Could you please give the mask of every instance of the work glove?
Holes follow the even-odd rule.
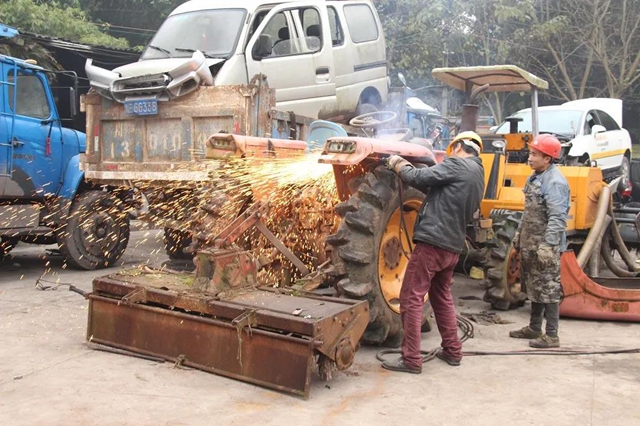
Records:
[[[387,163],[387,168],[394,171],[395,173],[399,173],[402,168],[408,165],[412,164],[400,156],[396,155],[393,155],[388,158]]]
[[[547,245],[543,245],[538,248],[537,255],[539,266],[543,268],[551,265],[556,257],[556,255],[552,247]]]
[[[520,251],[521,246],[520,245],[520,232],[516,232],[513,239],[513,246],[516,251]]]

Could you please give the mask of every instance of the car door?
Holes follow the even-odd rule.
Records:
[[[250,40],[245,51],[249,78],[261,73],[266,75],[269,86],[276,89],[276,101],[278,109],[291,110],[298,114],[316,118],[325,103],[336,101],[333,55],[331,48],[331,38],[325,2],[311,1],[279,4],[271,10],[261,23]],[[270,39],[272,48],[268,56],[259,55],[261,39],[263,44],[265,36]]]
[[[627,132],[619,127],[616,121],[607,113],[601,110],[595,110],[599,120],[600,125],[604,126],[606,130],[599,141],[599,146],[605,148],[597,155],[602,158],[596,160],[602,163],[604,168],[617,168],[621,165],[626,149],[630,149],[625,145],[630,145],[630,139]]]
[[[12,151],[12,167],[10,171],[10,178],[5,185],[4,196],[20,198],[39,198],[57,193],[61,183],[61,173],[62,145],[60,125],[54,105],[53,100],[45,74],[32,69],[19,68],[15,86],[9,84],[5,91],[4,104],[5,110],[14,117],[13,132],[11,139]],[[12,84],[15,78],[13,71],[9,70],[2,75]]]

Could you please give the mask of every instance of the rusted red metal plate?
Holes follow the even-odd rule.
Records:
[[[148,274],[133,270],[94,279],[93,292],[90,296],[88,340],[101,344],[173,361],[180,359],[184,364],[207,371],[301,396],[308,397],[310,379],[316,355],[321,355],[336,362],[341,370],[349,367],[369,319],[368,302],[332,298],[305,294],[304,298],[287,289],[242,289],[223,300],[193,289],[193,275],[161,273]],[[251,324],[251,334],[246,333]]]
[[[308,339],[283,335],[278,333],[255,329],[249,335],[245,328],[239,337],[238,329],[230,323],[138,304],[119,304],[118,300],[90,295],[90,312],[87,339],[93,342],[173,361],[181,360],[184,365],[296,395],[308,398],[314,351],[312,342]]]
[[[640,322],[640,278],[600,279],[592,279],[585,274],[578,264],[575,255],[571,250],[562,254],[561,275],[561,280],[565,297],[560,306],[560,315],[568,317],[591,319]]]

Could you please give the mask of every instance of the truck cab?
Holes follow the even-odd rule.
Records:
[[[38,66],[33,62],[0,55],[0,259],[20,242],[43,244],[58,244],[66,264],[84,269],[92,269],[109,266],[119,258],[128,242],[129,230],[126,215],[117,207],[113,207],[116,200],[113,194],[86,184],[79,166],[80,156],[86,149],[86,134],[64,127],[48,77],[55,79],[54,73]],[[78,101],[71,95],[74,105]]]

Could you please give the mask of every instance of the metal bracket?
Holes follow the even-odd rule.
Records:
[[[256,310],[250,309],[252,310],[247,310],[233,320],[232,321],[232,325],[236,327],[238,338],[238,347],[237,358],[239,362],[240,366],[242,366],[242,332],[246,327],[248,336],[252,336],[252,329],[258,326]]]
[[[121,303],[126,304],[147,303],[147,295],[146,288],[140,286],[126,295],[121,298]]]

